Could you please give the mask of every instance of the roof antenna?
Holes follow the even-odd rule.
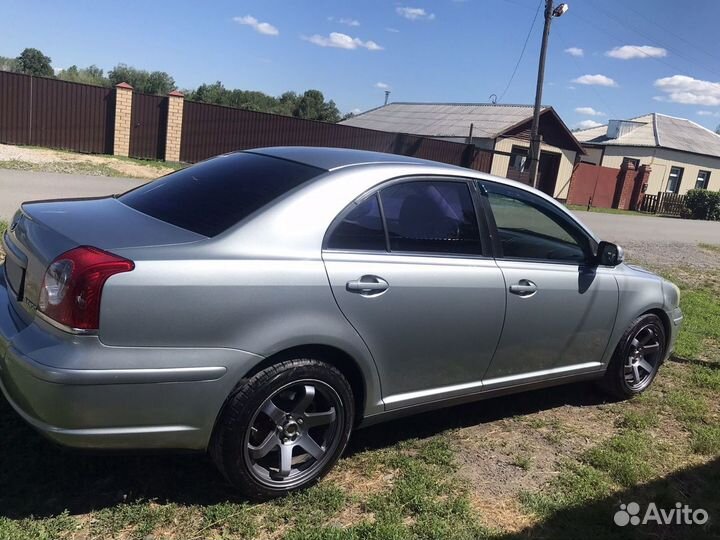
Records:
[[[494,105],[497,103],[497,95],[495,94],[491,94],[489,97],[490,102]]]
[[[385,98],[384,105],[387,105],[388,103],[389,96],[391,92],[390,90],[385,90]]]

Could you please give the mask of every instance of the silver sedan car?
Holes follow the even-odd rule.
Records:
[[[630,397],[646,390],[673,346],[682,320],[678,287],[649,272],[624,264],[620,247],[599,240],[559,203],[528,186],[478,172],[413,158],[351,150],[295,147],[261,149],[223,155],[169,175],[121,195],[104,198],[24,203],[2,239],[7,256],[0,286],[0,380],[3,393],[18,414],[48,438],[68,446],[101,449],[206,449],[229,481],[249,497],[266,498],[305,487],[327,472],[343,452],[353,428],[416,412],[549,385],[596,378],[613,396]]]

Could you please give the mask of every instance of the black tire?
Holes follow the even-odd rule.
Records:
[[[246,497],[256,500],[266,500],[308,487],[316,482],[332,468],[346,447],[353,426],[354,414],[354,402],[351,388],[344,376],[335,367],[314,359],[294,359],[280,362],[261,371],[243,382],[229,398],[217,422],[210,446],[210,456],[228,481]]]
[[[621,337],[604,376],[600,383],[601,388],[615,398],[622,399],[631,398],[644,392],[652,383],[665,356],[666,344],[666,335],[665,328],[660,318],[653,314],[644,314],[636,319]]]

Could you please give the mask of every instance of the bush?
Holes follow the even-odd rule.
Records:
[[[685,204],[690,218],[695,219],[716,220],[720,220],[720,192],[711,191],[703,189],[695,189],[688,191],[686,197]]]

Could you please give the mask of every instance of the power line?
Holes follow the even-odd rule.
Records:
[[[523,57],[531,35],[538,17],[543,1],[544,0],[540,0],[534,16],[532,22],[521,51],[520,55],[514,68],[510,78],[505,88],[499,97],[498,101],[502,101],[506,93],[510,87],[513,81]]]

